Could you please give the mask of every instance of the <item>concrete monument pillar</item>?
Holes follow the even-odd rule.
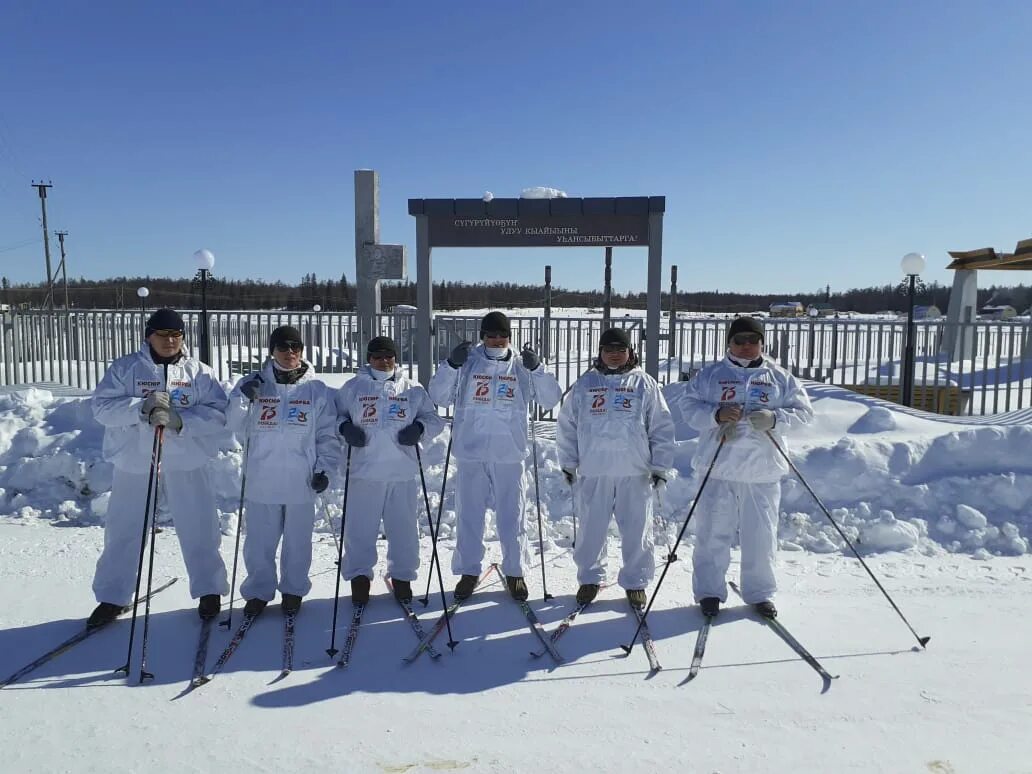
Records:
[[[977,317],[977,270],[956,269],[954,275],[953,287],[950,295],[944,332],[940,352],[954,361],[964,359],[965,354],[969,357],[973,357],[974,347],[974,326],[970,325]]]
[[[406,251],[404,245],[379,244],[379,174],[373,170],[356,170],[354,174],[355,198],[355,245],[358,333],[358,345],[362,354],[368,340],[381,333],[377,318],[381,311],[380,281],[386,279],[407,279]],[[364,355],[360,355],[359,362],[364,362]]]

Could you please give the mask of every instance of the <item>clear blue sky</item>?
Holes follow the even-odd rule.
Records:
[[[926,279],[951,282],[946,251],[991,246],[1008,251],[1032,233],[1029,205],[1032,47],[1028,46],[1032,3],[1020,2],[387,2],[81,3],[5,3],[0,37],[0,273],[17,282],[44,279],[38,200],[31,179],[50,179],[49,228],[67,230],[72,276],[191,275],[193,250],[212,248],[219,276],[297,281],[305,273],[354,279],[353,170],[372,167],[381,174],[381,242],[407,244],[414,279],[415,228],[406,206],[409,197],[517,196],[525,186],[554,186],[574,196],[666,195],[664,285],[671,263],[679,266],[679,288],[785,292],[858,287],[898,281],[900,256],[915,249],[929,257]],[[433,256],[436,280],[542,282],[544,264],[552,263],[554,284],[576,289],[602,286],[602,248],[521,251],[437,250]],[[618,291],[645,289],[645,251],[617,250],[613,278]],[[981,282],[1017,284],[1025,274],[992,273]]]

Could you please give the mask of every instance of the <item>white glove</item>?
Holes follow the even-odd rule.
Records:
[[[168,393],[163,391],[154,391],[147,395],[140,407],[140,414],[146,420],[154,409],[159,408],[168,409],[170,406],[170,397]]]
[[[183,425],[182,420],[179,414],[176,410],[169,407],[156,407],[149,415],[149,423],[156,427],[161,426],[171,429],[176,432],[180,431]]]
[[[758,409],[748,413],[746,417],[754,429],[760,432],[766,432],[770,430],[775,426],[776,418],[774,412],[768,409]]]

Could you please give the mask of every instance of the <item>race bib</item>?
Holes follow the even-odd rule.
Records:
[[[388,399],[387,407],[387,420],[397,422],[407,423],[409,418],[408,398],[395,396]]]
[[[139,397],[146,397],[152,393],[161,390],[161,384],[160,380],[152,379],[144,379],[136,378],[134,388],[134,396]]]
[[[284,424],[294,430],[305,430],[310,425],[312,408],[310,400],[304,399],[294,399],[288,402],[284,419]]]
[[[280,410],[280,399],[277,397],[260,397],[257,401],[257,405],[255,411],[257,412],[256,427],[259,431],[267,431],[277,429]]]
[[[628,387],[617,387],[613,389],[612,410],[616,413],[627,415],[636,414],[639,406],[639,402],[635,389]]]
[[[358,424],[361,426],[373,426],[379,423],[378,397],[374,396],[361,396],[359,399],[360,409],[358,413]]]
[[[735,404],[741,402],[741,396],[742,386],[740,382],[736,381],[722,381],[719,385],[720,392],[719,401],[721,405]]]
[[[473,374],[469,381],[468,393],[469,403],[476,406],[490,406],[492,402],[492,393],[493,377],[489,375]]]
[[[497,402],[504,405],[511,405],[515,400],[516,395],[517,379],[515,376],[496,376],[495,397]]]
[[[770,393],[767,388],[760,386],[750,386],[747,397],[747,405],[752,406],[766,406],[771,401]]]
[[[173,408],[180,409],[186,408],[193,405],[194,392],[192,382],[186,381],[171,381],[169,385],[170,404]]]

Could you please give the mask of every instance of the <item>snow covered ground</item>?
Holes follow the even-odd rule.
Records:
[[[1029,418],[1021,413],[967,421],[920,414],[824,385],[812,386],[816,424],[792,440],[791,456],[918,632],[933,638],[924,652],[799,482],[786,478],[781,532],[779,618],[837,678],[825,693],[819,676],[746,609],[731,605],[716,619],[700,676],[684,685],[701,616],[690,603],[691,536],[680,549],[648,618],[664,670],[651,677],[640,646],[625,658],[619,647],[635,629],[620,590],[608,588],[559,643],[565,664],[528,658],[537,643],[521,614],[493,579],[452,622],[459,645],[434,663],[424,656],[408,667],[400,660],[417,642],[379,581],[348,671],[336,669],[328,657],[336,549],[329,529],[340,514],[340,490],[326,499],[329,518],[317,529],[312,592],[299,617],[295,673],[273,684],[280,666],[281,625],[277,607],[268,609],[218,678],[181,698],[189,677],[198,623],[172,527],[158,535],[156,580],[178,575],[182,581],[153,600],[149,664],[156,678],[142,687],[110,675],[124,661],[129,622],[119,622],[0,693],[0,733],[5,771],[321,771],[392,772],[549,770],[751,772],[1032,772],[1032,671],[1028,667],[1032,581],[1032,480]],[[0,671],[0,680],[79,628],[94,605],[89,582],[100,549],[110,470],[99,458],[101,433],[83,400],[34,389],[0,393]],[[569,495],[557,466],[550,425],[540,422],[538,447],[548,589],[556,598],[542,602],[540,564],[528,575],[534,607],[549,630],[569,609],[575,587]],[[661,566],[695,492],[690,462],[695,440],[682,430],[678,477],[663,495],[663,520],[657,526],[656,566]],[[229,441],[213,465],[226,537],[222,552],[232,562],[240,451]],[[424,451],[432,508],[437,509],[446,438]],[[454,517],[450,487],[445,499],[442,561],[448,566]],[[337,640],[338,648],[351,610],[344,586]],[[209,666],[228,637],[213,633]],[[432,595],[427,624],[440,611],[440,598]],[[617,566],[618,544],[611,542],[611,567]]]

